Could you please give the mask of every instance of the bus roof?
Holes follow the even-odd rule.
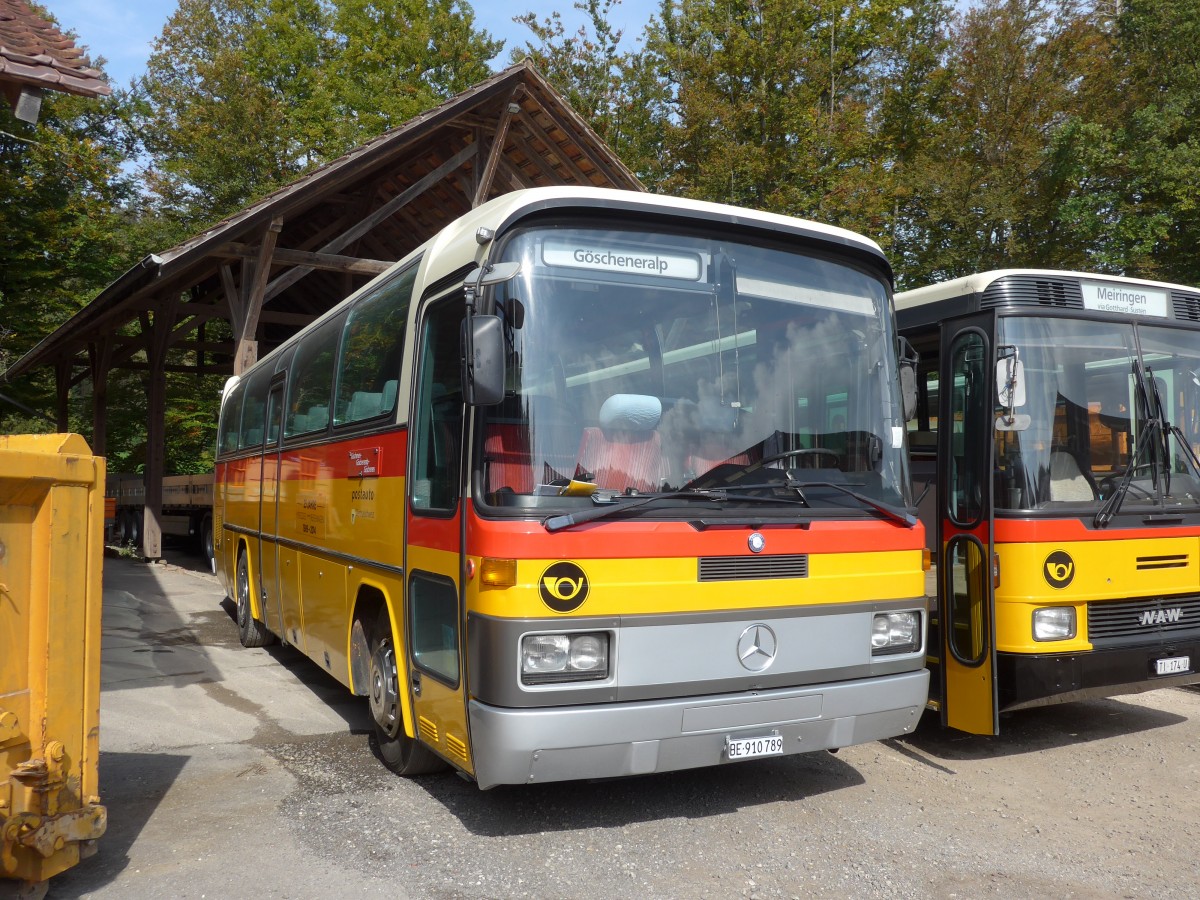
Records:
[[[497,235],[515,221],[535,213],[557,209],[582,208],[610,211],[627,211],[694,219],[727,224],[734,227],[753,228],[838,245],[854,254],[869,256],[891,276],[890,266],[878,243],[849,230],[798,218],[715,203],[617,189],[563,186],[535,188],[515,191],[496,198],[468,213],[448,226],[418,251],[433,250],[434,267],[426,271],[425,283],[433,283],[474,262],[479,263],[491,251],[486,243],[481,244],[476,236],[481,227]]]
[[[1000,279],[1013,276],[1037,277],[1060,279],[1076,279],[1092,281],[1110,281],[1115,283],[1134,284],[1174,291],[1196,293],[1197,289],[1189,286],[1107,274],[1045,269],[1019,269],[1013,268],[987,271],[966,276],[899,293],[894,298],[897,311],[916,308],[930,303],[983,293],[991,285]]]

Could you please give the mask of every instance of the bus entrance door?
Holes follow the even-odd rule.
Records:
[[[406,521],[406,591],[404,632],[407,656],[406,677],[413,718],[413,735],[457,767],[472,774],[467,730],[462,592],[464,499],[462,490],[463,472],[464,411],[460,362],[460,329],[463,316],[461,294],[431,304],[421,321],[417,385],[410,438],[408,515]]]
[[[941,336],[939,459],[939,546],[941,550],[938,580],[942,692],[941,712],[943,724],[972,734],[998,733],[997,687],[995,680],[995,619],[993,569],[993,523],[992,480],[994,397],[993,313],[984,313],[945,322]]]

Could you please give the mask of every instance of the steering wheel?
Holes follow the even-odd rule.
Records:
[[[1098,487],[1102,498],[1106,500],[1112,495],[1120,481],[1122,476],[1116,475],[1109,475],[1098,482]],[[1136,484],[1130,480],[1128,487],[1129,492],[1137,492],[1136,496],[1152,500],[1155,499],[1155,494]]]

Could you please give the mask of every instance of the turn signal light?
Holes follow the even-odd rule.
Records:
[[[511,587],[517,584],[517,567],[515,559],[489,558],[481,559],[480,572],[481,584],[490,587]]]

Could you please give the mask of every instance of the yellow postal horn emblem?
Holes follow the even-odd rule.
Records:
[[[539,591],[542,601],[552,610],[563,613],[575,610],[586,600],[589,590],[587,577],[579,566],[570,562],[561,561],[553,564],[544,571],[539,582]]]

